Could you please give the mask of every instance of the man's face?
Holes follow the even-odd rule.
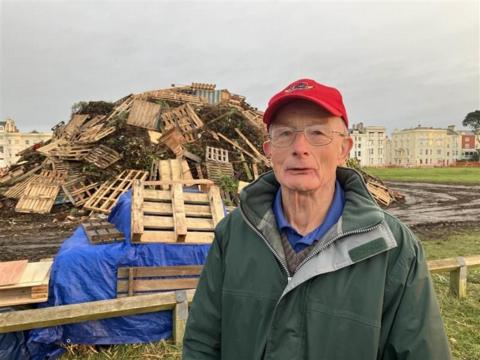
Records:
[[[291,145],[284,147],[278,147],[269,140],[263,144],[265,154],[271,158],[273,169],[277,179],[282,186],[292,191],[309,192],[318,190],[327,185],[331,186],[335,180],[337,166],[343,165],[352,146],[352,141],[350,137],[340,135],[339,133],[347,134],[347,130],[341,118],[332,115],[313,103],[299,100],[290,103],[279,109],[270,128],[270,133],[281,127],[289,127],[301,130],[312,125],[322,125],[331,131],[331,142],[321,146],[310,144],[303,133],[297,132]]]

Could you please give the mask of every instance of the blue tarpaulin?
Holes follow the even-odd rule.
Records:
[[[131,191],[121,196],[111,213],[108,220],[125,234],[125,242],[100,245],[91,245],[82,227],[78,227],[70,238],[64,242],[54,260],[51,275],[48,301],[39,306],[53,306],[116,298],[117,267],[130,266],[156,266],[199,265],[204,264],[210,245],[162,244],[131,244],[130,239],[131,215]],[[120,344],[158,341],[170,337],[172,333],[172,319],[170,310],[161,312],[99,320],[35,330],[30,331],[27,344],[32,359],[52,358],[61,353],[56,344],[64,343],[81,344]]]

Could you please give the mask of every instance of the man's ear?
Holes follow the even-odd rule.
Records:
[[[265,154],[269,159],[271,155],[271,145],[269,140],[268,140],[263,143],[263,150]]]
[[[349,137],[344,138],[341,144],[341,146],[338,158],[338,165],[340,166],[344,166],[351,150],[353,146],[353,142],[352,138],[348,136]]]

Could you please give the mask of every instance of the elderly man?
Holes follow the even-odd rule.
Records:
[[[190,312],[184,342],[184,359],[246,359],[290,360],[297,359],[450,359],[450,352],[421,246],[408,228],[376,205],[359,173],[343,167],[353,142],[348,134],[348,119],[341,95],[336,89],[319,84],[312,80],[302,79],[293,83],[272,98],[263,117],[270,136],[263,149],[272,162],[273,172],[265,173],[241,192],[241,205],[219,224]]]

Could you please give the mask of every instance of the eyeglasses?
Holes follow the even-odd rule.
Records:
[[[284,126],[273,127],[270,129],[269,136],[271,142],[274,147],[288,147],[294,142],[297,133],[304,133],[305,137],[310,144],[314,146],[325,146],[332,142],[334,134],[344,137],[348,136],[348,133],[332,130],[327,125],[310,125],[301,130],[298,130],[292,127]]]

